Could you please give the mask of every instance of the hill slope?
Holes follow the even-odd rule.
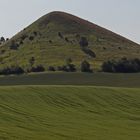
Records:
[[[90,139],[99,140],[125,140],[123,139],[132,140],[139,140],[140,136],[140,109],[140,89],[107,88],[87,87],[65,86],[24,86],[20,87],[0,87],[0,139],[3,140],[7,139],[11,140],[55,140],[53,139],[62,140],[92,140]]]
[[[87,21],[72,15],[62,12],[53,12],[44,16],[16,35],[1,47],[0,50],[1,55],[0,56],[1,67],[8,65],[13,65],[18,64],[26,69],[29,65],[29,59],[34,56],[36,60],[35,63],[38,64],[43,64],[46,68],[51,65],[57,66],[64,64],[67,58],[72,58],[74,62],[78,67],[82,60],[86,59],[92,63],[90,64],[95,64],[95,68],[99,68],[100,64],[105,60],[115,58],[120,58],[124,56],[129,57],[140,57],[140,46],[137,44],[129,40],[114,33],[96,25]],[[80,46],[79,43],[81,37],[86,37],[89,44],[88,49],[96,54],[96,58],[92,57],[83,51]],[[15,50],[9,48],[11,48],[18,48]]]

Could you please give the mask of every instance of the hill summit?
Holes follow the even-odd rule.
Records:
[[[65,64],[65,60],[71,58],[76,66],[79,67],[81,61],[86,60],[90,62],[95,68],[99,69],[99,68],[103,61],[110,59],[118,59],[123,57],[132,58],[140,58],[140,45],[106,29],[99,26],[88,21],[84,20],[80,18],[67,13],[61,12],[55,11],[57,12],[52,12],[42,17],[20,32],[15,35],[14,37],[9,40],[3,45],[0,48],[0,66],[3,67],[14,65],[19,65],[25,69],[29,68],[29,60],[34,57],[35,65],[39,65],[40,64],[47,68],[50,66],[57,66]]]

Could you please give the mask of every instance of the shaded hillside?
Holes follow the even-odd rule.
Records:
[[[71,58],[78,68],[81,62],[81,61],[85,59],[89,61],[90,63],[95,65],[95,68],[99,68],[99,67],[104,60],[116,58],[120,58],[125,56],[131,58],[140,57],[140,46],[137,44],[129,40],[114,33],[96,25],[87,21],[72,15],[66,13],[60,12],[52,12],[42,17],[19,33],[2,46],[1,45],[0,51],[1,55],[0,56],[1,67],[8,65],[13,65],[17,64],[26,69],[29,65],[29,59],[34,56],[35,60],[35,65],[42,64],[46,68],[51,65],[57,66],[64,64],[67,58]],[[80,42],[82,37],[86,38],[88,42],[88,45],[84,46],[84,48],[80,46],[79,42]],[[93,57],[94,55],[95,53],[96,57]]]

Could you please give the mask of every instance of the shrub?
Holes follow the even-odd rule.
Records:
[[[107,72],[115,72],[114,65],[115,63],[112,61],[107,61],[106,63],[105,61],[102,65],[102,71]]]
[[[56,67],[50,66],[48,67],[48,71],[56,71],[55,68]]]
[[[0,42],[5,42],[6,41],[4,37],[1,37],[0,40]]]
[[[122,48],[120,47],[117,48],[120,50],[122,50]]]
[[[69,40],[66,36],[65,38],[65,41],[68,42],[69,42]]]
[[[65,65],[61,66],[58,66],[57,70],[59,71],[63,71],[68,72],[67,66]]]
[[[27,35],[25,35],[25,34],[21,36],[21,40],[25,41],[24,40],[29,36]]]
[[[29,60],[29,63],[31,67],[33,66],[35,62],[35,58],[33,57],[32,56]]]
[[[23,41],[22,40],[18,43],[21,45],[23,45]]]
[[[68,65],[72,63],[72,59],[71,58],[67,58],[66,61],[66,65]]]
[[[74,64],[68,64],[67,67],[67,71],[70,72],[75,72],[76,70],[76,68]]]
[[[77,40],[80,40],[80,35],[78,34],[76,34],[75,37]]]
[[[63,36],[61,32],[58,32],[58,36],[63,39]]]
[[[76,68],[74,64],[67,64],[69,65],[58,66],[57,69],[59,71],[71,72],[75,72],[76,70]]]
[[[17,66],[10,66],[12,67],[7,67],[3,69],[0,70],[0,74],[3,75],[17,74],[23,74],[24,72],[24,71],[21,67]]]
[[[1,54],[4,54],[6,51],[7,50],[1,50]]]
[[[71,72],[75,72],[76,71],[76,67],[73,63],[72,65],[72,59],[71,58],[67,58],[66,60],[66,64],[62,66],[58,66],[57,69],[59,71]]]
[[[19,44],[14,41],[12,41],[9,47],[11,48],[9,49],[17,50],[19,46]]]
[[[59,71],[63,71],[63,66],[58,66],[57,69]]]
[[[49,43],[52,43],[52,40],[49,40]]]
[[[134,59],[128,60],[127,58],[123,58],[120,60],[113,60],[105,62],[102,64],[102,71],[106,72],[110,72],[123,73],[131,73],[140,72],[140,59]]]
[[[44,72],[45,70],[45,69],[42,65],[38,65],[34,67],[32,67],[32,68],[27,70],[27,72]]]
[[[81,47],[87,47],[88,45],[88,41],[86,37],[81,37],[81,38],[79,43]]]
[[[81,64],[81,72],[92,72],[91,67],[90,69],[90,65],[85,59]]]
[[[36,37],[38,33],[35,31],[33,33]]]
[[[6,41],[9,41],[9,38],[6,38]]]
[[[34,39],[33,35],[32,37],[31,35],[29,38],[30,41],[33,41]]]

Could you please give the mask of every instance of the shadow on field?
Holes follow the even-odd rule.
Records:
[[[0,84],[1,86],[5,85],[85,85],[102,86],[121,87],[140,87],[140,73],[134,74],[120,74],[102,73],[91,73],[93,74],[87,73],[41,73],[39,74],[32,74],[28,75],[12,76],[0,77]]]

